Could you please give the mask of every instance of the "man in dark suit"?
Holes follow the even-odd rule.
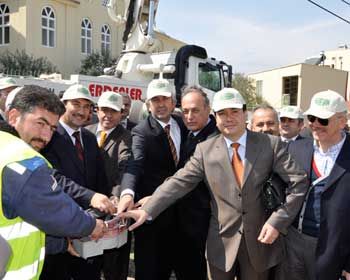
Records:
[[[109,91],[102,93],[98,101],[97,114],[99,122],[95,124],[85,127],[93,133],[96,137],[102,152],[102,156],[105,163],[108,186],[112,189],[112,193],[116,198],[120,198],[120,184],[122,176],[125,170],[126,164],[131,156],[131,133],[123,127],[120,123],[122,112],[123,103],[121,95],[114,92]],[[129,242],[121,247],[109,250],[105,250],[103,256],[103,272],[105,280],[126,280],[128,275],[130,244],[130,237]]]
[[[279,232],[285,233],[287,228],[293,220],[302,202],[306,188],[306,174],[296,163],[285,150],[279,138],[265,134],[247,131],[245,125],[246,115],[244,98],[234,89],[224,89],[215,94],[213,102],[213,109],[216,114],[216,122],[221,134],[197,145],[195,153],[183,168],[157,188],[153,195],[140,210],[134,210],[121,214],[121,217],[132,217],[137,221],[129,228],[132,230],[150,218],[157,222],[157,217],[163,210],[195,188],[200,181],[204,180],[208,188],[211,199],[211,215],[207,241],[207,255],[209,278],[215,280],[233,280],[235,275],[234,263],[239,267],[239,280],[266,280],[269,276],[269,270],[281,261],[284,255],[284,244]],[[261,193],[263,184],[269,177],[272,171],[278,174],[288,185],[288,193],[285,204],[270,215],[264,210]]]
[[[87,88],[80,85],[73,85],[67,89],[63,95],[62,100],[65,104],[66,112],[60,119],[59,124],[50,142],[44,150],[43,154],[58,171],[75,182],[89,189],[110,196],[111,190],[108,186],[104,167],[104,163],[94,134],[82,127],[89,115],[93,100]],[[102,263],[102,257],[94,257],[87,260],[78,257],[74,257],[66,252],[62,262],[68,262],[63,265],[69,266],[70,275],[74,279],[91,279],[95,280],[100,278],[100,271]]]
[[[207,280],[207,272],[205,256],[205,247],[209,224],[210,216],[210,196],[204,182],[200,182],[197,188],[178,201],[175,206],[176,210],[177,228],[178,235],[177,240],[177,244],[178,255],[177,260],[179,264],[178,269],[178,279],[188,279]],[[184,89],[182,96],[181,104],[184,122],[189,131],[189,133],[183,146],[181,160],[179,164],[179,168],[183,167],[193,154],[198,143],[202,142],[218,133],[216,126],[215,118],[210,113],[210,106],[208,97],[200,88],[194,87],[189,87]]]
[[[128,164],[122,180],[122,191],[121,200],[118,207],[118,213],[132,206],[133,197],[132,193],[134,190],[136,200],[138,200],[151,195],[155,190],[166,178],[172,175],[176,172],[178,163],[180,158],[180,151],[181,143],[187,135],[187,131],[180,117],[171,115],[175,107],[175,88],[166,80],[161,79],[159,80],[153,80],[149,85],[147,91],[147,100],[151,114],[144,120],[139,123],[132,131],[132,146],[133,158]],[[156,223],[149,224],[134,232],[135,242],[135,259],[136,279],[141,280],[141,279],[164,280],[170,277],[171,271],[175,269],[176,235],[175,211],[173,207],[163,213]]]
[[[136,123],[130,121],[129,116],[132,103],[132,101],[129,95],[125,93],[123,95],[122,93],[123,101],[123,106],[122,113],[121,122],[120,122],[123,127],[130,131],[132,130],[132,128],[136,126]]]
[[[347,221],[350,211],[350,194],[349,190],[350,170],[350,138],[343,130],[347,122],[347,107],[344,98],[334,91],[327,91],[316,93],[312,98],[310,108],[305,112],[314,138],[306,138],[289,144],[289,151],[302,166],[307,173],[310,183],[307,195],[299,214],[290,228],[286,237],[287,251],[287,256],[282,266],[282,275],[277,279],[294,280],[338,280],[343,274],[347,280],[350,280],[350,227]]]
[[[286,106],[282,108],[281,109],[279,113],[279,129],[281,140],[284,142],[289,143],[293,141],[302,139],[305,138],[300,135],[301,130],[304,126],[304,118],[303,113],[299,107],[295,106]]]

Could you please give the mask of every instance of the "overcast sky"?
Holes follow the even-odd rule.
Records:
[[[329,14],[305,0],[195,0],[160,0],[156,18],[157,28],[171,36],[190,44],[196,44],[205,47],[210,55],[231,64],[235,72],[251,73],[296,63],[302,62],[308,57],[317,55],[323,50],[336,49],[339,45],[348,43],[350,47],[350,25]],[[350,6],[340,0],[313,0],[316,2],[350,21]]]

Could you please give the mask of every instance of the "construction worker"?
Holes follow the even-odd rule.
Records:
[[[8,241],[13,254],[7,266],[7,272],[4,279],[38,279],[42,268],[45,252],[45,233],[61,236],[79,237],[91,234],[91,238],[98,238],[102,236],[105,229],[104,223],[100,220],[96,220],[85,212],[67,196],[52,175],[52,170],[48,162],[36,151],[21,139],[5,132],[0,132],[0,152],[1,156],[0,163],[0,191],[1,195],[0,204],[0,235]],[[34,86],[28,86],[15,97],[14,103],[21,102],[25,112],[16,109],[10,110],[9,119],[12,126],[15,124],[20,127],[26,127],[27,134],[20,136],[32,146],[37,148],[51,137],[60,116],[64,111],[63,105],[55,95],[49,93],[43,97],[33,94],[39,92],[42,88]],[[31,98],[36,100],[37,107],[31,108]],[[18,103],[16,108],[22,107]]]

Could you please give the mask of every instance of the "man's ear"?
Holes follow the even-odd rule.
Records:
[[[11,109],[8,114],[8,122],[11,126],[15,127],[20,118],[21,114],[17,109]]]

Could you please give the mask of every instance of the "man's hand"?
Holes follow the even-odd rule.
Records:
[[[134,203],[133,196],[129,194],[124,194],[120,199],[118,205],[117,214],[119,214],[125,211],[125,210],[129,210],[133,209],[134,205]]]
[[[343,269],[342,276],[345,277],[346,280],[350,280],[350,273],[344,270]]]
[[[131,218],[135,220],[135,223],[133,224],[129,227],[129,231],[131,231],[135,229],[144,223],[149,217],[148,213],[144,210],[138,209],[140,210],[131,210],[127,212],[124,212],[120,214],[119,215],[120,218]]]
[[[70,239],[68,237],[67,241],[68,239],[68,245],[67,252],[71,255],[76,257],[80,257],[79,253],[76,251]]]
[[[112,201],[110,201],[108,197],[104,195],[99,193],[95,193],[92,198],[90,203],[92,207],[97,209],[102,212],[112,214],[116,212],[116,209]]]
[[[265,223],[259,235],[258,240],[259,241],[262,243],[267,244],[271,244],[277,239],[279,235],[279,231],[277,230],[272,226],[267,223]]]
[[[148,196],[144,197],[137,202],[135,203],[134,208],[141,208],[151,197],[152,196]]]
[[[107,231],[107,228],[104,222],[105,221],[99,220],[101,219],[96,219],[96,224],[94,229],[90,236],[92,240],[97,240],[103,237],[104,233]]]

